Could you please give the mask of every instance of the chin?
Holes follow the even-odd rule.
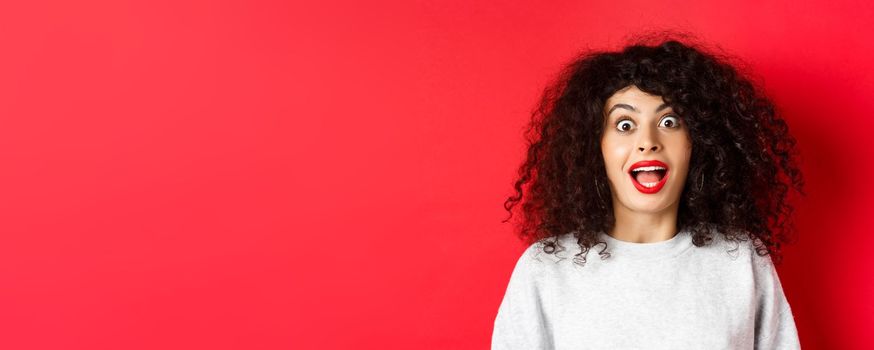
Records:
[[[662,211],[668,208],[668,206],[660,205],[655,205],[640,204],[636,205],[628,206],[629,210],[630,208],[633,212],[648,213],[657,213]]]
[[[668,209],[671,207],[671,203],[664,202],[663,200],[655,199],[651,201],[639,200],[629,201],[626,207],[630,210],[634,212],[645,213],[658,213]]]

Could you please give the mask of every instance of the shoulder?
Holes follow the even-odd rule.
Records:
[[[719,257],[712,261],[722,268],[731,270],[733,274],[746,276],[752,280],[757,287],[767,287],[779,282],[779,278],[770,254],[759,254],[761,242],[756,238],[748,238],[733,240],[729,240],[720,233],[713,235],[714,239],[709,245],[712,247],[703,250],[708,251],[711,257]],[[706,246],[698,248],[705,248]]]
[[[767,268],[773,265],[769,254],[763,255],[758,254],[760,242],[757,238],[750,238],[746,237],[742,239],[735,239],[729,240],[722,233],[717,233],[714,237],[714,246],[723,251],[733,260],[740,259],[744,261],[748,261],[758,268]]]
[[[564,235],[546,238],[539,240],[529,245],[520,255],[517,260],[514,270],[514,274],[529,274],[533,271],[542,271],[559,265],[563,262],[571,259],[580,251],[572,234],[566,234]]]
[[[770,256],[759,256],[756,252],[756,239],[746,237],[729,239],[724,233],[718,230],[713,225],[710,236],[711,240],[700,247],[695,247],[699,250],[709,251],[713,253],[727,258],[732,261],[751,262],[761,266],[766,266],[770,261]]]
[[[544,266],[557,265],[572,259],[581,251],[575,237],[572,233],[568,233],[561,235],[542,239],[530,245],[525,253],[531,261],[539,266]]]

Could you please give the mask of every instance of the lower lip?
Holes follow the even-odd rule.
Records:
[[[638,182],[632,174],[630,174],[631,180],[634,185],[639,192],[646,194],[653,194],[659,192],[666,183],[667,177],[668,179],[669,170],[666,170],[665,174],[661,179],[655,186],[651,187],[647,187]]]

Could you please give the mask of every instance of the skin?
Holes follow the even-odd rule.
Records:
[[[615,223],[608,234],[616,239],[636,243],[650,243],[672,239],[678,231],[677,218],[680,197],[687,177],[692,146],[687,127],[680,116],[673,111],[671,107],[665,106],[662,97],[648,94],[632,85],[618,91],[607,100],[604,110],[606,123],[601,142],[601,148],[610,185]],[[658,160],[668,164],[667,182],[659,192],[652,194],[643,194],[636,189],[628,172],[632,164],[642,160]],[[618,104],[628,105],[614,108]],[[628,130],[624,134],[619,130]]]

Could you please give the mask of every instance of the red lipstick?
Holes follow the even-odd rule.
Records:
[[[645,160],[634,163],[629,169],[628,172],[632,182],[638,191],[645,194],[653,194],[659,192],[666,183],[669,173],[668,165],[658,160]],[[648,187],[638,182],[634,175],[634,170],[643,167],[661,167],[665,172],[661,179],[652,187]]]

